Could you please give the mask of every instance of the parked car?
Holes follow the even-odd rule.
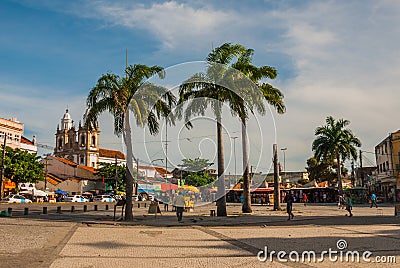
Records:
[[[133,195],[132,197],[132,201],[139,201],[140,199],[138,195]]]
[[[21,195],[13,194],[14,195],[10,195],[2,199],[1,200],[2,203],[31,203],[33,202],[29,199],[28,199]]]
[[[112,197],[109,195],[99,195],[94,197],[94,201],[101,202],[115,202],[116,200]]]
[[[89,200],[80,195],[71,195],[73,196],[68,196],[64,198],[64,201],[67,202],[89,202]]]
[[[154,201],[155,199],[156,198],[152,195],[148,195],[147,200]]]

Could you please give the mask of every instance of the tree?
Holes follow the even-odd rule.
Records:
[[[243,184],[244,202],[241,210],[245,213],[252,213],[251,204],[250,187],[251,181],[249,171],[249,161],[247,135],[247,123],[249,111],[253,113],[255,109],[263,116],[266,112],[265,102],[274,107],[278,113],[283,114],[286,109],[283,100],[283,95],[280,90],[265,82],[260,82],[261,80],[270,79],[275,79],[277,75],[277,72],[275,68],[268,66],[255,67],[252,62],[252,57],[254,53],[254,49],[247,49],[232,66],[235,69],[239,71],[239,73],[234,73],[233,79],[236,93],[233,97],[231,108],[241,121],[242,130],[241,134],[242,138],[243,168],[244,169],[243,178]]]
[[[163,68],[158,66],[150,66],[136,64],[126,68],[126,77],[121,77],[117,75],[109,73],[101,76],[98,80],[96,85],[90,92],[87,99],[87,104],[89,111],[85,120],[85,125],[91,128],[97,124],[97,119],[103,112],[107,111],[111,113],[114,118],[114,133],[118,136],[123,135],[124,141],[127,148],[126,190],[126,211],[125,220],[129,221],[133,221],[132,206],[133,182],[133,163],[132,136],[129,117],[131,111],[136,120],[136,124],[141,127],[147,126],[151,134],[156,134],[159,130],[158,120],[162,116],[168,116],[171,111],[171,107],[175,104],[176,100],[174,96],[165,88],[145,81],[152,76],[157,75],[162,79],[165,75]]]
[[[208,54],[207,59],[208,66],[205,73],[199,73],[195,74],[187,80],[180,86],[179,93],[180,99],[178,104],[188,102],[185,112],[185,122],[189,122],[192,115],[204,115],[208,106],[210,106],[216,118],[217,134],[218,173],[218,177],[217,186],[218,190],[217,209],[217,216],[226,216],[225,180],[224,171],[224,159],[222,129],[222,103],[230,103],[234,93],[226,86],[232,79],[231,70],[230,65],[234,58],[240,56],[246,49],[239,44],[233,45],[229,43],[225,43]]]
[[[208,161],[208,159],[203,159],[198,157],[194,159],[184,159],[182,160],[183,164],[180,165],[184,170],[189,171],[196,172],[201,171],[206,169],[210,166],[214,164]]]
[[[346,128],[350,123],[350,121],[342,119],[335,120],[331,115],[326,118],[326,125],[316,128],[315,133],[316,138],[313,142],[312,147],[315,157],[319,162],[321,159],[336,160],[337,168],[337,173],[338,189],[340,194],[343,193],[341,173],[341,163],[350,158],[357,159],[357,150],[355,147],[361,147],[361,141],[354,135],[350,129]]]
[[[113,163],[99,163],[100,167],[97,170],[97,174],[100,176],[104,177],[104,179],[109,185],[113,185],[115,190],[125,192],[126,190],[125,186],[126,184],[126,173],[127,173],[125,165],[118,165],[116,170],[116,165]],[[133,174],[134,176],[138,173],[134,172]],[[116,179],[116,175],[117,173],[117,177]]]
[[[13,149],[9,147],[6,147],[5,161],[5,165],[4,175],[16,184],[28,182],[36,182],[44,179],[45,177],[43,169],[45,165],[39,162],[40,158],[36,154],[32,154],[22,150],[18,149]]]
[[[331,160],[323,159],[323,158],[319,161],[314,157],[312,157],[307,160],[307,165],[306,169],[309,174],[309,179],[312,180],[316,180],[317,182],[321,182],[327,180],[331,183],[337,178],[337,165],[336,160]],[[346,175],[349,171],[343,166],[343,162],[341,165],[341,174]]]
[[[213,164],[208,159],[197,158],[193,159],[182,159],[183,164],[179,165],[182,169],[182,179],[184,179],[185,184],[190,185],[196,186],[196,187],[200,186],[204,186],[214,182],[215,178],[214,178],[208,174],[208,170],[207,168]]]

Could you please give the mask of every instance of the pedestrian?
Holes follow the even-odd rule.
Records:
[[[352,209],[352,200],[350,194],[345,194],[345,197],[346,209],[349,213],[349,217],[352,217],[353,215],[351,211]]]
[[[308,198],[307,193],[306,195],[304,192],[303,197],[304,206],[306,206],[306,205]]]
[[[269,193],[268,195],[267,193],[266,198],[266,204],[269,205],[270,205]]]
[[[175,206],[176,210],[176,214],[179,222],[182,222],[183,212],[185,205],[185,200],[183,194],[184,193],[180,193],[174,198],[173,205]]]
[[[344,199],[343,195],[339,195],[338,207],[339,209],[343,209],[344,207]]]
[[[261,206],[264,206],[264,198],[262,195],[260,199]]]
[[[371,204],[370,208],[371,208],[375,205],[377,209],[378,207],[376,201],[377,198],[375,193],[372,193],[371,198]]]
[[[292,212],[294,199],[292,193],[290,192],[286,195],[285,200],[286,204],[287,202],[287,206],[288,220],[289,220],[294,218],[294,214]]]

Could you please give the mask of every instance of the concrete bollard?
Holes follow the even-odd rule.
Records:
[[[58,206],[57,209],[57,213],[59,214],[63,213],[61,211],[61,206]]]
[[[9,215],[10,215],[11,218],[12,214],[12,208],[8,208],[8,210],[7,210]]]
[[[87,205],[84,205],[83,210],[85,212],[87,212]]]
[[[109,204],[105,205],[105,210],[109,210],[109,205],[107,205]]]
[[[43,207],[43,214],[47,214],[47,210],[48,211],[47,207]]]
[[[98,205],[94,205],[94,211],[98,211]]]
[[[75,211],[75,206],[71,206],[71,213]]]
[[[136,204],[138,205],[138,208],[140,208],[140,203]]]
[[[28,215],[29,213],[29,208],[25,207],[27,208],[24,208],[24,215]]]
[[[147,203],[145,201],[144,205],[145,209],[147,207]]]

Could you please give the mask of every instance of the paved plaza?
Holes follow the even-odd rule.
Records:
[[[178,223],[173,211],[165,212],[161,206],[162,215],[155,216],[147,214],[148,207],[134,208],[135,220],[131,223],[113,220],[113,211],[111,205],[107,211],[104,204],[100,205],[98,211],[94,211],[91,206],[84,212],[82,206],[77,205],[74,212],[69,211],[71,204],[63,206],[61,214],[56,213],[56,207],[48,207],[48,214],[42,214],[42,205],[33,204],[28,215],[24,215],[24,206],[13,205],[13,218],[0,218],[1,241],[0,246],[0,267],[157,267],[349,267],[397,267],[400,260],[400,217],[394,217],[394,206],[386,205],[377,209],[364,206],[354,206],[354,217],[347,217],[345,210],[340,210],[333,204],[304,206],[300,204],[294,205],[295,219],[288,221],[284,211],[273,211],[271,206],[253,206],[253,214],[240,214],[240,205],[228,204],[228,217],[210,217],[210,210],[215,209],[215,205],[196,207],[194,211],[185,213],[183,223]],[[350,251],[359,253],[360,261],[345,256]],[[377,263],[376,260],[393,261],[395,257],[398,263]],[[331,258],[326,254],[319,260],[324,251],[333,251]],[[315,252],[315,260],[307,258],[310,251]],[[363,259],[361,254],[371,252],[369,258]],[[277,255],[279,251],[285,251],[286,255],[281,255],[280,261]],[[266,258],[262,251],[266,249],[269,254]],[[4,210],[8,205],[1,205],[0,210]],[[302,262],[302,253],[306,258]]]

